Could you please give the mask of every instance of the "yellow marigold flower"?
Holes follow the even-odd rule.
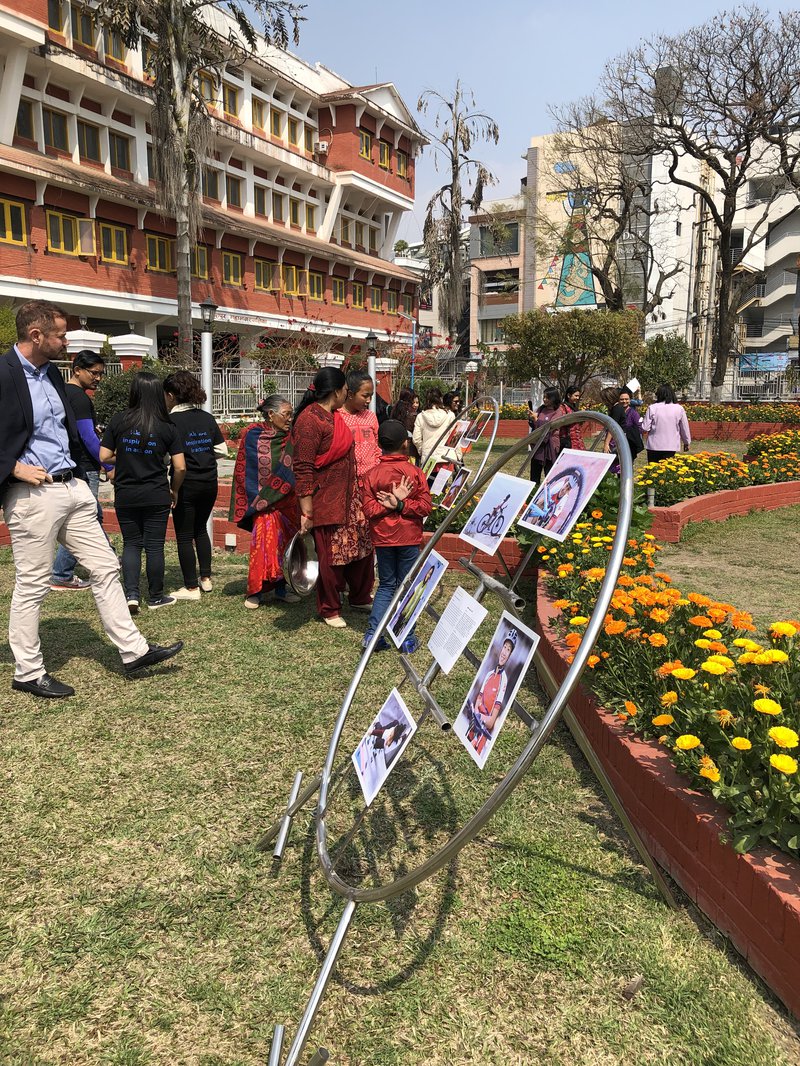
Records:
[[[668,641],[667,637],[662,633],[653,633],[648,636],[649,643],[654,647],[663,647],[667,645]]]
[[[768,734],[771,740],[780,747],[785,748],[796,748],[800,742],[800,738],[797,732],[790,728],[781,726],[771,727]]]
[[[710,639],[717,640],[721,639],[722,635],[721,631],[714,629],[709,629],[703,632],[703,636]]]
[[[771,623],[769,631],[775,637],[791,637],[795,635],[796,631],[793,623],[786,621],[780,621]]]
[[[690,734],[685,734],[678,737],[675,742],[676,749],[688,751],[702,745],[700,740],[697,736]]]
[[[782,754],[775,754],[770,757],[770,765],[776,770],[784,774],[789,775],[796,773],[798,769],[798,764],[796,760],[790,756]]]
[[[625,709],[630,716],[637,716],[638,710],[636,704],[629,700],[625,700],[624,705]]]
[[[672,671],[672,676],[682,680],[690,680],[696,676],[696,671],[686,667],[678,667]]]
[[[781,705],[775,701],[769,698],[759,698],[753,702],[754,709],[760,713],[771,715],[776,715],[781,713],[783,709]]]
[[[674,723],[674,718],[672,715],[664,713],[656,716],[652,719],[652,724],[655,726],[666,726]]]
[[[711,641],[707,639],[701,638],[694,641],[694,645],[699,648],[703,650],[707,650],[711,648]]]
[[[661,696],[660,701],[663,707],[673,706],[679,699],[677,691],[667,691]]]
[[[752,747],[752,743],[746,737],[737,736],[731,739],[731,745],[736,749],[740,751],[750,751]]]
[[[669,676],[677,668],[683,666],[679,659],[678,661],[670,661],[666,662],[659,667],[656,672],[660,676]]]
[[[588,622],[588,618],[580,615],[576,615],[568,622],[572,626],[585,626]]]
[[[724,728],[733,723],[735,717],[728,709],[722,708],[715,711],[717,717],[720,725]]]
[[[760,652],[762,649],[760,644],[748,638],[738,638],[733,641],[734,646],[741,648],[750,653]]]
[[[699,776],[703,777],[715,783],[720,780],[720,772],[716,766],[704,767],[700,769]]]
[[[755,661],[758,665],[785,663],[789,661],[789,656],[781,649],[768,649],[760,653],[756,656]]]
[[[718,663],[728,669],[734,669],[734,661],[725,655],[716,653],[709,656],[707,661]]]

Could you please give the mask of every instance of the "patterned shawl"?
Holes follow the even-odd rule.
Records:
[[[262,423],[257,423],[246,428],[242,433],[235,465],[229,518],[245,530],[252,530],[255,518],[258,514],[269,510],[293,493],[295,488],[295,477],[293,469],[293,446],[290,434],[282,432]]]

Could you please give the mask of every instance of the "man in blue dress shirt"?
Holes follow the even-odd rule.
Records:
[[[181,650],[182,642],[166,647],[148,643],[131,620],[118,574],[118,562],[97,521],[97,505],[79,467],[80,445],[75,419],[68,404],[60,371],[50,362],[66,349],[66,315],[60,308],[41,300],[23,304],[16,316],[18,343],[0,358],[0,497],[11,540],[16,576],[9,620],[9,642],[16,663],[12,689],[52,699],[74,695],[74,689],[46,673],[39,637],[40,606],[49,589],[56,540],[67,547],[90,574],[91,587],[105,631],[120,652],[127,673],[170,658]]]

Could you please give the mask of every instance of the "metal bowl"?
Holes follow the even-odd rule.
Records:
[[[298,532],[291,540],[284,554],[282,567],[285,580],[293,592],[299,596],[306,597],[313,592],[318,579],[319,565],[312,534],[302,534]]]

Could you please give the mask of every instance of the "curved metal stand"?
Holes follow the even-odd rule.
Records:
[[[461,493],[447,516],[428,542],[398,590],[359,662],[341,706],[321,773],[301,790],[302,774],[297,774],[285,812],[263,835],[256,846],[263,851],[277,838],[274,857],[282,855],[293,817],[318,789],[319,795],[314,815],[318,861],[328,884],[346,903],[284,1065],[297,1066],[318,1009],[358,904],[385,901],[417,886],[452,860],[477,834],[518,785],[564,714],[578,743],[669,905],[675,905],[672,895],[619,802],[608,779],[569,708],[569,698],[576,687],[604,621],[625,554],[633,506],[632,460],[625,436],[617,423],[604,414],[583,411],[561,416],[514,444],[485,471],[496,433],[498,408],[494,400],[495,426],[487,453],[468,493]],[[516,699],[512,708],[531,733],[528,742],[509,770],[473,816],[430,856],[394,880],[368,888],[348,882],[337,870],[329,851],[326,819],[335,784],[343,778],[333,773],[340,741],[355,697],[368,664],[397,607],[440,540],[472,497],[480,492],[504,466],[524,451],[525,460],[547,435],[575,422],[597,422],[614,439],[621,468],[619,512],[606,572],[582,640],[562,684],[557,687],[538,653],[533,659],[552,694],[551,703],[540,720],[530,715]],[[477,549],[459,563],[478,582],[473,597],[479,601],[491,592],[511,614],[518,616],[526,604],[516,588],[536,549],[532,544],[512,574],[507,568],[508,585],[483,571],[475,560]],[[422,677],[405,654],[399,653],[405,679],[421,697],[425,708],[417,725],[430,716],[445,733],[451,726],[431,690],[441,670],[435,659]],[[279,1065],[284,1030],[278,1026],[273,1043],[274,1062]],[[354,836],[368,812],[363,809],[344,839],[346,843]],[[327,1060],[327,1052],[320,1048],[312,1060],[313,1065]],[[462,655],[476,666],[478,659],[465,647]],[[438,614],[429,603],[425,611],[437,620]],[[481,397],[471,407],[487,402]]]

